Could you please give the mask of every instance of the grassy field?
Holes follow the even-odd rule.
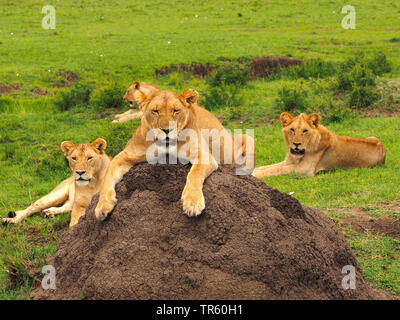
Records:
[[[208,89],[205,79],[186,74],[175,73],[155,78],[155,69],[177,63],[212,62],[221,57],[234,59],[245,56],[284,56],[302,59],[317,58],[336,63],[353,56],[355,52],[384,52],[394,68],[383,77],[398,84],[400,75],[400,44],[399,27],[400,4],[394,1],[377,2],[370,0],[352,2],[357,11],[357,26],[355,30],[344,30],[341,26],[343,1],[174,1],[57,1],[53,2],[57,15],[56,30],[41,29],[41,9],[47,2],[37,0],[3,0],[0,6],[0,218],[6,217],[8,211],[23,208],[49,191],[71,173],[58,147],[66,139],[80,144],[103,136],[109,143],[108,154],[115,155],[121,150],[138,123],[112,124],[107,116],[126,108],[100,109],[90,105],[80,105],[61,112],[57,105],[60,94],[82,83],[92,85],[94,92],[115,84],[125,89],[134,80],[149,81],[163,88],[181,91],[193,87],[203,95]],[[393,103],[388,113],[370,110],[368,118],[354,117],[326,125],[335,133],[358,137],[377,136],[387,149],[387,163],[375,169],[337,170],[314,177],[291,175],[264,179],[267,183],[283,192],[290,192],[304,204],[324,210],[345,234],[361,265],[370,284],[396,297],[400,297],[400,231],[393,226],[400,220],[400,195],[398,190],[400,177],[400,147],[398,141],[400,130],[399,104]],[[55,252],[58,235],[68,227],[69,215],[59,216],[51,220],[36,215],[15,226],[0,227],[0,299],[26,299],[34,282],[41,279],[40,267],[45,264],[46,257]],[[242,99],[238,116],[227,116],[233,112],[222,105],[213,111],[231,128],[255,128],[258,166],[283,161],[286,151],[276,119],[275,100],[282,85],[286,83],[301,83],[305,79],[255,79],[239,93]]]

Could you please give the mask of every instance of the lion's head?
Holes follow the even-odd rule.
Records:
[[[189,120],[191,107],[196,104],[199,97],[198,92],[192,89],[187,90],[180,94],[169,91],[158,90],[156,93],[154,90],[148,90],[148,87],[143,87],[141,83],[137,82],[134,84],[135,92],[135,99],[142,107],[143,114],[142,121],[146,128],[153,131],[154,139],[163,143],[169,144],[177,141],[180,130],[184,129],[187,125]]]
[[[90,144],[83,144],[75,145],[70,141],[65,141],[61,144],[61,148],[69,163],[71,169],[74,175],[77,186],[87,186],[90,182],[96,178],[96,174],[104,167],[103,158],[106,157],[105,151],[107,144],[104,139],[98,138]]]
[[[138,92],[138,88],[140,85],[141,90],[146,93],[147,97],[152,97],[156,95],[160,90],[153,86],[147,83],[143,82],[136,82],[131,85],[128,88],[126,92],[123,97],[124,100],[129,103],[130,107],[132,107],[137,104],[141,110],[142,106],[142,102],[141,97]]]
[[[283,127],[282,131],[285,142],[290,151],[290,152],[293,157],[299,158],[303,157],[306,152],[311,152],[316,149],[320,141],[321,137],[319,129],[321,116],[315,113],[308,116],[303,113],[295,117],[285,111],[279,116]]]

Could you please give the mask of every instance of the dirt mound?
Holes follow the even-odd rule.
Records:
[[[111,217],[102,223],[95,220],[94,211],[98,196],[94,198],[86,214],[75,227],[67,231],[60,237],[54,263],[57,274],[57,291],[33,290],[32,299],[76,299],[82,297],[89,299],[367,299],[381,297],[376,292],[370,289],[363,278],[361,269],[344,237],[330,220],[322,212],[302,206],[297,200],[268,186],[263,182],[251,176],[236,176],[234,170],[226,167],[220,168],[207,179],[204,186],[206,209],[197,219],[183,215],[180,199],[190,165],[152,165],[144,163],[133,166],[117,186],[118,203]],[[356,270],[356,289],[343,290],[342,285],[342,267],[352,265]]]

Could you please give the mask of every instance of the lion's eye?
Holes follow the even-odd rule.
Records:
[[[151,113],[158,115],[159,113],[160,112],[156,109],[155,109],[151,111],[153,112]]]
[[[291,132],[294,133],[295,131],[295,129],[293,128],[291,128]]]
[[[303,133],[307,133],[308,131],[309,130],[305,129],[304,128]]]
[[[93,157],[88,157],[87,160],[89,161],[93,159]]]
[[[174,109],[173,112],[175,114],[177,114],[181,111],[178,109]]]
[[[76,157],[72,157],[72,160],[75,161],[76,161],[77,158]]]

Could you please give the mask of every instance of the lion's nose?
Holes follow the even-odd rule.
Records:
[[[293,143],[297,149],[301,144],[302,143],[300,143]]]
[[[86,171],[76,171],[77,174],[81,176],[82,175],[86,173]]]
[[[174,129],[160,129],[167,135]]]

